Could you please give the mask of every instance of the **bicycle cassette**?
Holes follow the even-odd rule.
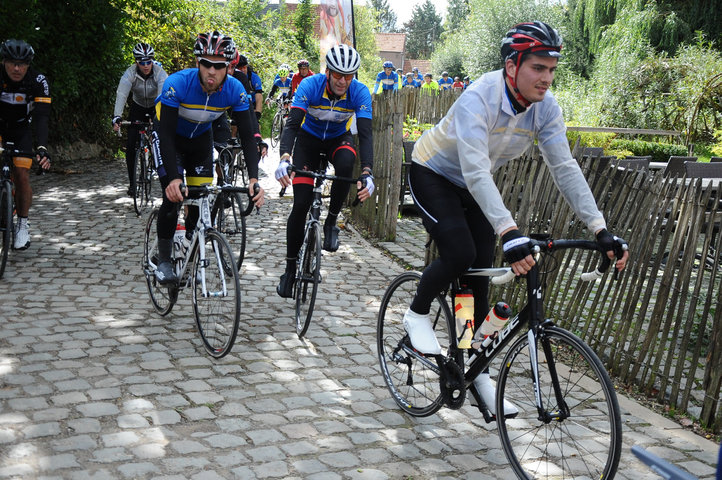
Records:
[[[447,407],[455,410],[461,408],[465,402],[466,393],[465,382],[463,372],[457,363],[453,359],[439,355],[435,357],[440,371],[440,390],[443,401]]]

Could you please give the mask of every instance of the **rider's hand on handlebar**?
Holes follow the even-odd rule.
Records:
[[[629,257],[628,245],[626,241],[610,233],[605,229],[601,229],[596,234],[597,242],[604,250],[610,260],[617,258],[615,265],[616,269],[619,271],[623,270]]]
[[[186,187],[182,193],[180,186],[182,183],[182,179],[178,178],[171,181],[166,188],[165,191],[166,196],[171,202],[178,203],[183,201],[184,197],[188,195],[188,191]]]
[[[357,196],[360,202],[362,202],[369,198],[373,194],[375,187],[373,180],[374,177],[369,173],[363,173],[359,178],[357,182]]]
[[[249,191],[254,192],[254,185],[258,185],[258,189],[255,194],[252,198],[252,200],[257,209],[261,207],[265,202],[265,192],[258,182],[258,180],[253,178],[249,180]]]
[[[51,166],[51,160],[46,148],[43,146],[38,146],[36,153],[36,158],[41,169],[44,170],[49,170]]]
[[[291,185],[291,179],[293,178],[294,172],[291,172],[289,177],[289,169],[291,165],[289,161],[290,157],[285,157],[287,158],[281,160],[275,172],[275,179],[281,183],[282,187],[287,187]]]
[[[530,243],[530,239],[520,233],[518,229],[513,228],[506,230],[501,236],[503,252],[506,261],[511,264],[512,271],[517,275],[523,275],[529,272],[535,264],[535,260],[531,254]]]
[[[113,128],[113,129],[115,132],[119,132],[120,131],[120,127],[121,117],[119,116],[114,116],[111,121]]]

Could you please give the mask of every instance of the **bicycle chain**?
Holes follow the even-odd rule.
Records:
[[[437,355],[436,360],[440,370],[440,390],[444,404],[449,408],[456,410],[463,406],[466,395],[465,381],[463,372],[454,359]]]

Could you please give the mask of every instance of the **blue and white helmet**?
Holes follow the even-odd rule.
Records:
[[[329,49],[326,55],[326,66],[331,70],[343,74],[351,74],[357,72],[360,66],[361,61],[360,56],[354,48],[344,44],[336,45]]]
[[[385,61],[383,64],[383,68],[392,68],[393,70],[394,66],[393,63],[390,61]]]

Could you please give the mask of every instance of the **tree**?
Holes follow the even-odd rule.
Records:
[[[421,58],[425,59],[429,58],[442,34],[442,20],[441,16],[437,14],[436,10],[431,0],[426,0],[422,5],[416,5],[413,10],[411,19],[404,24],[404,30],[407,35],[407,40],[406,47],[409,58]]]
[[[358,75],[359,80],[367,86],[373,85],[375,77],[378,72],[378,66],[381,62],[376,45],[375,38],[375,32],[378,31],[379,25],[376,17],[376,13],[372,7],[368,6],[359,5],[360,2],[356,2],[353,7],[354,15],[356,48],[361,57],[361,66]]]
[[[300,0],[297,8],[294,14],[293,23],[295,30],[295,36],[300,47],[306,52],[306,56],[312,56],[314,52],[318,55],[318,49],[315,45],[313,28],[315,20],[311,4],[311,0]]]
[[[371,0],[370,4],[375,9],[378,14],[378,20],[380,25],[378,31],[385,33],[392,33],[397,31],[396,25],[397,21],[397,14],[388,6],[388,0]]]
[[[447,8],[447,12],[445,28],[445,32],[449,33],[455,31],[463,26],[470,12],[469,0],[449,0]]]

